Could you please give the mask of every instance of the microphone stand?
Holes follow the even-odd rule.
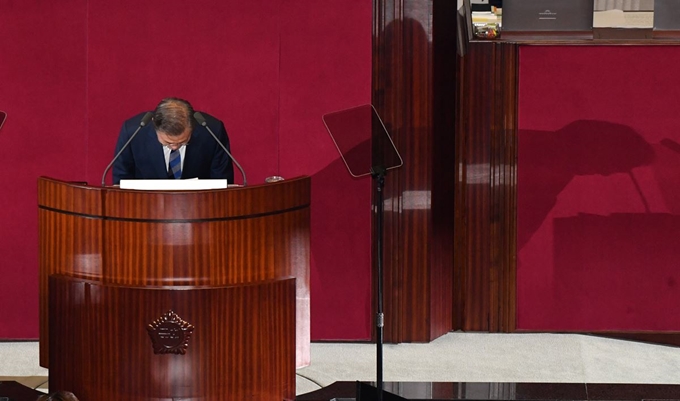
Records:
[[[193,116],[198,123],[206,129],[217,143],[228,156],[241,172],[243,180],[243,187],[247,187],[247,181],[245,173],[241,166],[236,160],[225,146],[218,138],[212,130],[208,125],[206,120],[203,115],[199,112],[195,112]]]
[[[388,170],[383,166],[375,166],[371,168],[371,176],[376,182],[377,204],[377,239],[376,243],[377,253],[377,306],[376,317],[377,377],[376,385],[377,389],[377,401],[383,401],[383,391],[384,387],[383,380],[383,362],[384,324],[383,301],[383,226],[384,204],[384,192],[385,176]]]
[[[357,401],[396,401],[405,400],[407,399],[389,392],[384,392],[383,371],[384,318],[383,301],[384,274],[383,257],[383,243],[384,195],[385,177],[388,172],[384,165],[372,166],[369,173],[376,182],[377,208],[377,233],[376,244],[377,260],[376,323],[376,351],[377,372],[376,388],[357,382]]]
[[[115,161],[119,158],[122,153],[128,146],[132,141],[141,129],[149,123],[153,117],[153,113],[147,112],[142,118],[138,126],[134,132],[117,153],[114,157],[112,161],[108,164],[102,176],[101,185],[103,188],[105,185],[105,181],[106,175],[113,165]]]
[[[377,375],[376,387],[357,380],[357,401],[399,401],[407,399],[384,390],[383,373],[384,313],[383,299],[384,273],[383,237],[384,233],[384,195],[385,177],[389,168],[396,168],[403,165],[403,161],[375,109],[372,105],[366,105],[324,115],[323,121],[351,175],[355,177],[365,176],[369,173],[376,183],[376,215],[377,232],[373,239],[376,253],[375,259],[377,282],[375,307],[376,311],[375,323]],[[364,144],[371,145],[366,150],[371,150],[370,154],[360,151],[363,156],[364,161],[368,161],[370,156],[371,167],[367,173],[365,164],[348,163],[344,153],[336,138],[340,140],[345,136],[352,138],[357,138],[352,132],[357,129],[366,140],[359,145],[353,144],[353,140],[348,142],[349,147],[347,152],[353,152],[354,148],[361,149]],[[395,162],[392,166],[388,165],[389,161]],[[335,137],[332,131],[337,131]]]

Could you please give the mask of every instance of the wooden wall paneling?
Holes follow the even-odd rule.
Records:
[[[403,1],[403,33],[404,57],[402,64],[404,69],[403,82],[405,90],[404,97],[398,101],[403,109],[403,125],[399,131],[402,157],[409,162],[399,171],[404,190],[399,194],[402,198],[400,252],[403,259],[401,288],[402,308],[400,312],[404,317],[401,321],[402,341],[430,341],[429,321],[432,317],[429,302],[432,290],[430,286],[429,278],[432,272],[430,257],[431,251],[431,205],[428,195],[432,188],[432,169],[431,162],[433,133],[432,132],[432,45],[430,41],[432,30],[431,20],[432,12],[432,2],[414,1]]]
[[[470,119],[470,108],[463,106],[468,104],[471,95],[470,84],[465,78],[468,71],[472,67],[465,57],[457,57],[458,65],[455,74],[457,90],[455,95],[457,107],[455,111],[456,118],[455,127],[454,175],[455,179],[453,209],[454,220],[453,231],[454,236],[453,243],[454,252],[453,259],[453,305],[452,317],[454,330],[461,330],[464,326],[464,318],[466,270],[468,257],[467,246],[467,211],[466,207],[467,187],[467,174],[466,153],[468,137],[467,132]]]
[[[517,62],[518,48],[515,44],[499,42],[495,44],[492,105],[491,109],[492,125],[490,142],[491,146],[490,180],[491,200],[490,265],[490,293],[489,332],[505,332],[514,331],[515,325],[516,283],[516,209],[517,131]]]
[[[461,111],[464,115],[461,135],[465,135],[463,155],[465,192],[464,207],[466,217],[465,243],[466,247],[463,251],[466,255],[465,266],[462,270],[461,287],[463,298],[461,307],[463,320],[461,329],[473,331],[488,331],[489,293],[489,232],[490,228],[489,211],[490,154],[491,108],[491,95],[488,90],[489,80],[493,75],[493,66],[488,62],[493,59],[494,44],[484,42],[473,42],[469,44],[467,53],[462,59],[464,75],[464,81],[461,86],[465,92],[465,99],[461,106]]]
[[[453,74],[445,68],[435,69],[434,64],[440,59],[455,67],[449,54],[437,58],[435,43],[439,43],[438,51],[449,52],[456,47],[446,46],[445,41],[433,42],[435,1],[391,1],[375,0],[373,102],[404,159],[404,167],[388,173],[385,189],[386,218],[384,222],[385,250],[385,340],[389,342],[416,341],[429,341],[451,330],[451,281],[452,245],[446,246],[446,234],[451,238],[450,227],[432,224],[437,219],[432,210],[432,202],[438,205],[440,213],[452,213],[445,206],[448,199],[452,199],[453,180],[435,179],[434,175],[440,173],[452,179],[451,155],[446,153],[447,146],[451,149],[453,131],[450,116],[435,117],[435,106],[440,112],[454,103],[450,83],[437,90],[435,73]],[[447,20],[446,15],[456,8],[441,2],[437,7],[442,9],[441,18],[437,18],[442,27],[454,20],[452,28],[442,30],[442,38],[446,38],[449,29],[455,30],[455,14]],[[445,164],[444,160],[449,161],[447,171],[439,172],[434,169]],[[436,142],[435,120],[443,139]],[[434,153],[435,143],[442,144],[441,152]],[[441,242],[434,241],[435,235],[440,235]],[[437,96],[442,96],[442,101],[437,103]]]
[[[454,194],[457,161],[455,150],[456,115],[455,111],[458,107],[456,74],[457,66],[457,54],[455,45],[457,38],[457,3],[446,0],[435,0],[433,6],[433,27],[432,31],[433,61],[433,116],[432,185],[431,197],[432,223],[432,252],[431,256],[432,272],[430,279],[431,291],[431,340],[452,330],[453,326],[453,288],[455,203]]]
[[[457,189],[461,192],[455,196],[456,219],[455,242],[457,251],[454,280],[456,291],[454,310],[455,328],[472,331],[513,331],[515,326],[515,282],[516,192],[516,114],[517,46],[509,43],[472,41],[469,45],[467,54],[460,59],[459,87],[458,134],[456,155],[460,158]]]

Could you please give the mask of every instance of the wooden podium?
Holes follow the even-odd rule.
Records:
[[[93,187],[40,177],[38,184],[40,260],[40,364],[50,369],[50,390],[71,390],[82,400],[162,400],[185,399],[218,400],[232,399],[277,400],[295,398],[295,367],[309,363],[309,277],[310,178],[304,177],[269,184],[208,191],[134,191],[108,187]]]

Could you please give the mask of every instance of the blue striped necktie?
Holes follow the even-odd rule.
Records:
[[[169,157],[169,169],[175,179],[181,178],[181,159],[179,150],[172,150]]]

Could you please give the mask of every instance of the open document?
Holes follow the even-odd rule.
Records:
[[[222,189],[227,188],[227,179],[122,179],[120,182],[120,189],[145,190],[199,190]]]

